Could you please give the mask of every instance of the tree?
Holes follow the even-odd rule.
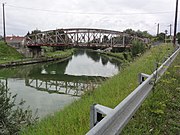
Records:
[[[157,40],[160,41],[164,42],[165,40],[165,33],[161,33],[157,35]]]
[[[133,30],[131,29],[127,29],[123,31],[123,32],[132,36],[135,36],[136,34],[137,33]]]
[[[32,34],[36,34],[41,32],[42,31],[37,29],[35,30],[34,30],[30,33]]]
[[[128,34],[132,36],[136,36],[142,38],[150,38],[153,36],[146,31],[142,31],[138,30],[136,31],[131,29],[127,29],[124,31],[123,32]]]
[[[29,36],[30,34],[29,30],[28,33],[25,35]]]
[[[144,43],[143,42],[138,40],[134,40],[132,44],[131,52],[133,56],[138,56],[136,55],[140,54],[144,52],[146,48]]]
[[[22,105],[24,104],[24,101],[21,101],[17,106],[15,103],[16,99],[16,95],[11,95],[8,88],[6,88],[4,84],[1,81],[0,83],[0,134],[7,135],[14,135],[18,134],[18,133],[22,128],[26,126],[31,125],[35,122],[37,121],[37,117],[33,118],[31,110],[27,109],[26,110],[22,109]]]

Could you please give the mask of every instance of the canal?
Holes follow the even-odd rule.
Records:
[[[30,109],[34,112],[38,109],[38,116],[41,118],[56,111],[61,109],[65,106],[78,99],[79,99],[82,94],[89,89],[92,89],[98,86],[102,81],[108,77],[111,77],[119,72],[120,68],[120,63],[115,60],[99,54],[100,53],[87,50],[76,50],[72,56],[72,57],[65,61],[61,62],[56,61],[56,62],[43,63],[39,64],[31,65],[20,66],[0,69],[0,76],[1,82],[3,82],[9,89],[12,94],[17,94],[17,103],[22,99],[26,101],[25,103],[25,107],[30,106]]]

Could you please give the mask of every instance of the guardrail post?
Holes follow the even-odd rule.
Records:
[[[149,75],[144,73],[140,73],[138,76],[138,80],[139,84],[140,84],[145,81],[146,80],[144,79],[149,77]]]
[[[95,105],[97,104],[93,104],[90,108],[90,129],[96,125],[96,119],[95,116],[96,118],[95,109]]]
[[[90,108],[90,129],[94,127],[97,123],[101,121],[104,117],[106,115],[114,109],[111,109],[111,108],[101,105],[97,104],[93,104]]]

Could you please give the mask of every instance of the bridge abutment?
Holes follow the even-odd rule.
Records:
[[[28,47],[30,51],[30,57],[37,58],[41,57],[41,51],[42,53],[41,48],[40,46],[30,46],[32,47]]]

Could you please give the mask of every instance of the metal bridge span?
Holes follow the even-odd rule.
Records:
[[[62,47],[60,46],[85,47],[100,47],[104,48],[113,47],[126,47],[130,46],[133,40],[136,39],[140,40],[144,42],[148,40],[147,39],[143,39],[136,36],[131,36],[125,33],[118,31],[101,29],[81,28],[73,28],[69,29],[60,29],[52,30],[41,32],[34,34],[27,35],[26,38],[25,45],[31,48],[39,46],[53,46],[53,47],[57,46]]]

